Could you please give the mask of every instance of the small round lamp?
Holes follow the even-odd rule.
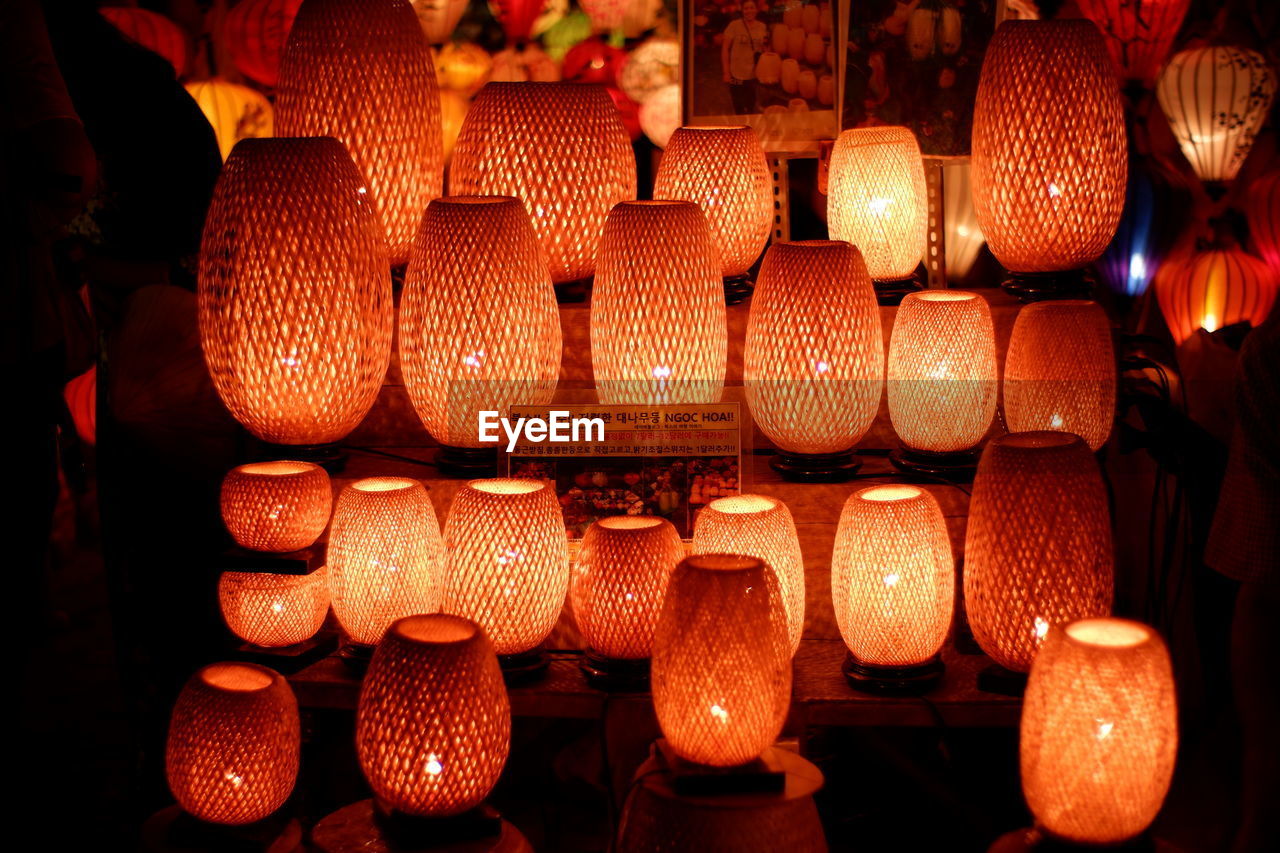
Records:
[[[328,523],[332,501],[332,487],[327,472],[318,465],[304,461],[280,460],[239,465],[229,471],[222,483],[220,495],[220,510],[225,527],[239,546],[254,551],[285,553],[309,548],[321,534]]]

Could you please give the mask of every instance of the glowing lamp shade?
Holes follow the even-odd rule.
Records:
[[[1275,171],[1258,178],[1251,184],[1246,200],[1245,208],[1253,247],[1272,269],[1276,276],[1280,277],[1280,171]]]
[[[1009,670],[1026,673],[1050,627],[1078,619],[1109,616],[1113,592],[1112,542],[1107,497],[1097,463],[1081,437],[1061,432],[1028,432],[1003,435],[987,443],[974,482],[967,528],[963,579],[966,611],[973,634],[983,651]]]
[[[1109,438],[1116,413],[1117,371],[1109,318],[1097,303],[1084,300],[1054,300],[1029,304],[1022,308],[1015,322],[1006,357],[1004,381],[1004,409],[1007,428],[1014,433],[1048,429],[1081,435],[1091,450],[1097,451]]]
[[[782,728],[790,702],[791,672],[786,615],[776,575],[758,558],[720,554],[705,554],[685,558],[673,573],[656,631],[651,675],[653,698],[660,729],[675,753],[688,761],[711,766],[735,766],[754,760],[775,741]]]
[[[1016,273],[1044,273],[1077,269],[1097,260],[1113,237],[1124,205],[1127,169],[1125,125],[1116,76],[1098,28],[1088,20],[1011,21],[1000,24],[988,47],[981,72],[973,120],[972,188],[977,219],[991,251],[1006,269]]]
[[[198,105],[213,129],[223,160],[227,158],[236,142],[244,138],[262,138],[273,136],[273,110],[267,98],[255,89],[217,78],[207,80],[188,82],[184,87]]]
[[[253,81],[272,88],[278,81],[281,58],[290,32],[302,0],[239,0],[226,13],[223,24],[223,41],[237,69]]]
[[[1259,259],[1237,247],[1229,247],[1199,252],[1168,262],[1177,265],[1155,279],[1156,296],[1166,323],[1176,344],[1180,344],[1202,328],[1211,333],[1229,325],[1244,322],[1256,327],[1266,319],[1276,301],[1276,273]]]
[[[1191,0],[1078,0],[1077,4],[1082,14],[1095,23],[1103,35],[1116,70],[1121,79],[1146,83],[1153,80],[1168,55],[1189,6]]]
[[[189,51],[186,33],[177,23],[162,14],[135,6],[122,5],[118,6],[105,6],[99,9],[99,13],[127,38],[131,41],[162,57],[172,65],[175,75],[181,77],[186,71]]]
[[[246,139],[237,144],[219,176],[205,223],[200,254],[197,294],[201,345],[216,390],[234,417],[260,439],[276,444],[303,445],[337,442],[355,428],[375,402],[389,361],[393,318],[392,290],[381,226],[364,193],[364,181],[343,146],[334,139]]]
[[[474,622],[454,615],[432,614],[405,617],[393,623],[373,657],[362,684],[356,717],[356,748],[362,770],[380,803],[386,808],[417,817],[449,817],[478,806],[497,782],[509,753],[511,721],[509,699],[491,642]]]
[[[443,533],[448,557],[442,611],[474,619],[492,640],[498,655],[512,655],[531,651],[544,641],[557,621],[565,599],[569,582],[567,539],[562,512],[553,489],[541,481],[518,479],[492,479],[468,481],[457,493]]]
[[[429,201],[443,193],[443,157],[440,100],[430,49],[408,0],[369,0],[357,4],[342,0],[308,0],[298,12],[282,58],[277,102],[279,134],[289,136],[333,136],[344,143],[367,180],[370,194],[386,230],[391,265],[406,263],[420,219]]]
[[[972,448],[984,438],[995,414],[998,391],[994,330],[988,303],[977,293],[950,290],[930,290],[906,295],[897,311],[891,336],[887,368],[887,401],[892,424],[898,436],[908,448],[945,454]]]
[[[1175,54],[1161,72],[1156,89],[1158,100],[1183,153],[1200,179],[1204,181],[1230,181],[1235,177],[1251,150],[1255,136],[1267,114],[1276,91],[1276,76],[1262,55],[1254,51],[1230,46],[1191,48]]]
[[[332,492],[328,474],[320,466],[306,462],[283,460],[240,465],[228,472],[222,483],[220,499],[221,512],[224,524],[238,545],[251,550],[282,553],[308,548],[320,536],[328,522],[332,500]]]
[[[719,250],[721,272],[726,278],[746,274],[765,248],[773,222],[773,202],[772,179],[764,151],[753,128],[742,127],[681,127],[674,132],[665,146],[654,186],[654,198],[694,201],[702,208]]]
[[[908,128],[888,126],[850,129],[840,133],[831,156],[827,213],[829,230],[832,238],[851,242],[862,252],[871,277],[877,281],[900,280],[912,276],[924,255],[927,235],[928,199],[922,156],[914,135]]]
[[[245,643],[268,648],[285,647],[305,642],[314,636],[322,626],[329,609],[330,597],[326,569],[322,567],[306,575],[277,574],[264,572],[225,572],[219,577],[218,594],[221,613],[230,631]]]
[[[1120,618],[1083,619],[1051,630],[1032,668],[1023,706],[1020,742],[1022,788],[1039,826],[1055,837],[1080,844],[1117,844],[1139,835],[1153,822],[1168,791],[1175,764],[1178,737],[1175,687],[1169,653],[1159,635],[1149,626]]]
[[[459,447],[482,447],[478,434],[478,412],[491,409],[507,416],[512,405],[548,403],[555,389],[561,361],[561,330],[554,290],[525,209],[517,198],[491,197],[448,197],[432,201],[423,217],[406,277],[399,313],[400,364],[409,396],[428,431],[441,444]]]
[[[591,350],[596,390],[602,403],[668,404],[718,402],[722,390],[727,366],[727,323],[722,284],[713,239],[701,209],[690,201],[622,201],[610,213],[604,228],[591,303]]]
[[[558,284],[588,278],[595,270],[597,249],[607,215],[616,203],[636,196],[636,165],[627,130],[611,97],[602,85],[563,83],[488,83],[472,102],[455,146],[450,169],[450,193],[457,195],[507,195],[522,199],[529,212],[554,281]]]
[[[440,531],[431,500],[422,485],[414,480],[392,476],[361,479],[345,487],[339,495],[329,535],[327,557],[333,608],[340,624],[354,644],[376,645],[391,622],[404,616],[437,611],[442,583],[443,553]]]
[[[181,808],[200,820],[223,825],[242,825],[262,820],[280,808],[293,790],[299,766],[300,724],[296,699],[287,682],[275,671],[252,663],[214,663],[199,670],[184,686],[173,708],[165,752],[166,774],[169,787]]]
[[[985,241],[973,206],[971,184],[971,163],[943,165],[944,227],[945,266],[948,283],[954,283],[965,278],[973,266]]]

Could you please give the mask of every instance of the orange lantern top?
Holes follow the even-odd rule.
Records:
[[[1190,0],[1076,0],[1082,14],[1095,23],[1104,37],[1115,67],[1121,79],[1146,83],[1153,80],[1167,57],[1190,4]]]
[[[221,613],[230,631],[246,643],[267,648],[277,648],[295,645],[311,639],[321,628],[328,612],[330,600],[327,570],[321,567],[306,575],[277,574],[262,572],[223,572],[218,581],[218,594]]]
[[[1201,328],[1209,332],[1243,321],[1257,327],[1267,318],[1276,300],[1277,285],[1275,272],[1263,262],[1238,247],[1228,247],[1207,250],[1167,260],[1168,272],[1157,275],[1154,280],[1157,299],[1166,323],[1176,343],[1181,344]]]
[[[167,60],[173,67],[176,76],[181,77],[185,74],[188,62],[188,43],[187,36],[182,27],[166,16],[156,12],[134,6],[102,6],[98,12],[130,40]]]
[[[253,550],[284,553],[310,547],[324,530],[328,522],[332,500],[331,484],[327,472],[319,466],[308,462],[281,460],[240,465],[230,470],[224,478],[221,488],[220,505],[224,524],[239,546]]]
[[[237,69],[256,82],[269,87],[275,86],[278,80],[281,59],[288,37],[302,0],[239,0],[228,9],[224,21],[223,30],[226,47]]]

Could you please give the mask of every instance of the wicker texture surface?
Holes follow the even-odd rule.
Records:
[[[1147,83],[1153,80],[1167,58],[1191,0],[1076,0],[1080,12],[1095,23],[1103,35],[1114,65],[1121,79]]]
[[[281,58],[291,29],[302,0],[240,0],[227,10],[223,26],[223,38],[228,52],[237,69],[255,81],[269,87],[274,87],[278,81]]]
[[[1258,178],[1252,182],[1246,198],[1245,207],[1251,240],[1256,252],[1266,261],[1276,276],[1280,279],[1280,171],[1273,171]]]
[[[1211,332],[1242,321],[1257,327],[1266,319],[1275,302],[1277,290],[1276,274],[1262,261],[1241,249],[1240,248],[1213,249],[1168,259],[1167,266],[1154,280],[1157,299],[1166,323],[1176,343],[1180,344],[1201,328]]]
[[[318,465],[302,461],[280,460],[239,465],[229,471],[223,480],[220,492],[220,511],[225,526],[238,545],[250,550],[283,553],[307,548],[315,542],[328,523],[332,501],[332,489],[327,472]]]
[[[307,575],[296,575],[252,572],[223,572],[218,581],[218,595],[221,613],[230,631],[245,642],[264,647],[284,647],[306,642],[320,630],[328,613],[330,598],[326,567],[321,567]]]

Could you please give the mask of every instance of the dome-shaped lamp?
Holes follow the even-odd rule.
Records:
[[[1274,275],[1280,280],[1280,171],[1274,171],[1255,180],[1250,187],[1246,200],[1245,209],[1253,247],[1272,269]]]
[[[222,482],[220,497],[221,514],[225,527],[239,546],[254,551],[285,553],[309,548],[321,534],[328,523],[332,501],[330,478],[323,468],[310,462],[280,460],[239,465],[229,471]]]
[[[284,648],[304,644],[318,633],[327,615],[330,601],[327,568],[321,567],[312,572],[300,575],[241,571],[224,572],[219,578],[218,595],[222,617],[233,634],[249,645],[266,648]]]
[[[1168,262],[1174,267],[1155,279],[1156,296],[1166,323],[1176,344],[1181,344],[1201,328],[1209,332],[1238,323],[1260,325],[1268,316],[1277,297],[1276,273],[1262,261],[1238,247],[1230,246],[1191,253]]]
[[[1190,0],[1076,0],[1080,12],[1095,23],[1104,37],[1115,68],[1121,80],[1147,85],[1151,83],[1167,57],[1190,4]]]

